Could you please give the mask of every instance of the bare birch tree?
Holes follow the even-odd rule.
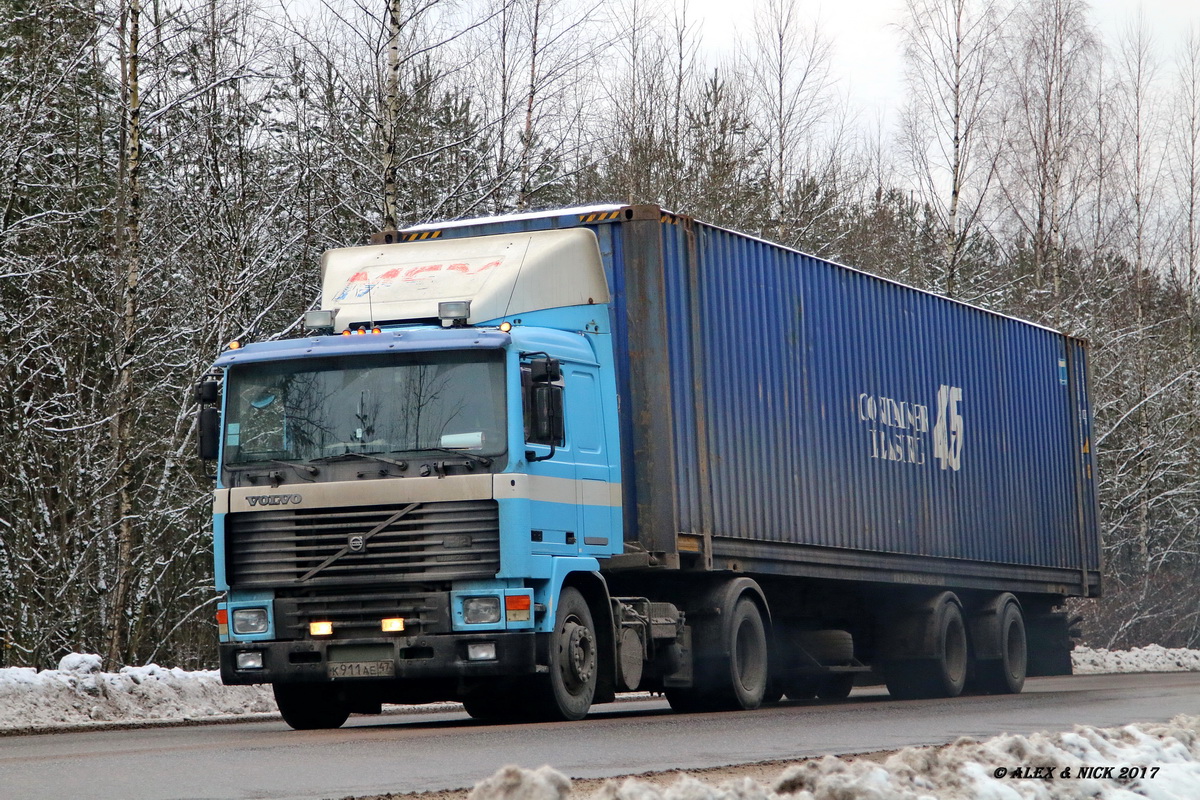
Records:
[[[909,94],[902,125],[901,146],[907,156],[922,198],[936,216],[941,253],[942,278],[939,289],[949,297],[958,295],[959,275],[968,239],[984,221],[982,217],[996,167],[997,151],[989,135],[997,120],[995,98],[999,76],[998,61],[1003,17],[992,0],[908,0],[904,33]]]

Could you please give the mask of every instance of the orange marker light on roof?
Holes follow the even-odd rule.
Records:
[[[241,346],[240,341],[234,340],[228,343],[228,349],[233,350],[239,349]]]

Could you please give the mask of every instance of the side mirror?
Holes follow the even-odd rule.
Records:
[[[552,382],[561,380],[562,375],[561,368],[561,363],[558,359],[546,357],[535,359],[530,362],[530,373],[532,381],[536,384]]]
[[[563,443],[564,436],[563,401],[562,387],[546,384],[533,386],[533,426],[531,442],[559,446]]]
[[[199,404],[210,404],[217,403],[219,399],[219,385],[218,381],[210,379],[204,379],[196,385],[195,396],[195,402]]]
[[[220,413],[216,407],[208,406],[200,410],[198,416],[199,441],[198,443],[199,455],[202,460],[214,460],[218,458],[219,452],[220,420]]]

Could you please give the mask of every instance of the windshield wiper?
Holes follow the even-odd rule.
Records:
[[[267,458],[263,458],[247,463],[234,465],[226,464],[225,469],[234,472],[242,472],[256,468],[263,464],[270,463],[290,467],[309,476],[314,476],[319,473],[319,469],[309,464],[304,464],[277,459]],[[313,479],[311,477],[307,477],[308,481]]]
[[[479,455],[465,451],[439,447],[428,447],[424,448],[415,448],[411,450],[401,451],[396,452],[407,452],[411,453],[424,452],[436,452],[443,453],[454,456],[459,456],[476,462],[486,467],[492,464],[493,459],[489,457]]]
[[[407,462],[390,458],[379,453],[369,452],[348,451],[343,453],[311,459],[308,463],[330,463],[351,458],[357,458],[377,461],[394,465],[404,470],[409,466]]]

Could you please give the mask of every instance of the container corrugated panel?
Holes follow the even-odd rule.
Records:
[[[693,471],[706,462],[704,479],[679,481],[680,530],[734,539],[1060,569],[1095,570],[1099,567],[1086,390],[1086,353],[1082,343],[1054,331],[995,314],[698,222],[686,234],[679,224],[665,234],[665,268],[670,296],[672,353],[678,464]],[[675,241],[686,236],[694,240],[689,247]]]

